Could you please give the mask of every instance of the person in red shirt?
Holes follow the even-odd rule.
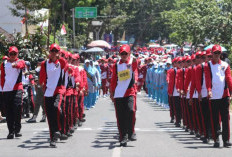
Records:
[[[108,71],[108,66],[106,62],[106,59],[102,58],[101,61],[100,67],[101,71],[101,79],[102,85],[103,97],[106,97],[107,91],[107,79],[108,73],[107,75]]]
[[[208,143],[209,141],[210,122],[210,118],[209,105],[207,95],[206,83],[204,73],[204,65],[208,63],[209,60],[210,62],[211,54],[211,49],[208,49],[205,53],[204,51],[201,57],[203,63],[199,64],[196,68],[196,89],[198,93],[198,97],[200,102],[200,109],[202,124],[203,133],[204,133],[203,143]]]
[[[15,137],[21,137],[22,135],[20,132],[21,128],[21,124],[22,104],[23,89],[22,78],[22,71],[25,67],[25,61],[18,58],[18,52],[19,54],[17,47],[13,46],[9,48],[9,59],[5,60],[1,65],[1,80],[2,94],[3,104],[6,104],[6,115],[7,125],[9,132],[7,139],[13,139],[15,135]]]
[[[42,85],[44,89],[45,107],[49,127],[50,135],[50,140],[51,138],[50,145],[52,147],[56,147],[56,142],[58,138],[61,138],[61,133],[63,126],[62,110],[64,105],[64,96],[65,92],[64,83],[64,69],[66,66],[67,62],[61,57],[60,56],[60,46],[57,44],[53,44],[50,46],[50,50],[49,59],[48,59],[41,63],[40,78],[39,82]]]
[[[143,87],[145,81],[146,73],[145,75],[145,70],[144,66],[147,66],[145,65],[141,65],[141,60],[138,60],[138,83],[137,88],[138,92],[140,92],[142,87]]]
[[[226,147],[230,147],[231,143],[229,142],[230,136],[230,122],[229,107],[230,103],[229,102],[230,94],[232,91],[232,82],[230,66],[229,64],[219,59],[222,52],[221,46],[219,45],[214,45],[212,48],[212,60],[207,63],[209,64],[205,64],[205,75],[207,92],[209,100],[211,116],[211,121],[212,133],[214,141],[214,147],[218,148],[219,146],[220,148],[219,137],[219,131],[218,133],[219,127],[219,113],[220,113],[222,121],[222,134],[223,146]]]
[[[115,105],[116,114],[119,133],[120,135],[120,146],[126,146],[128,138],[132,141],[136,140],[136,136],[134,128],[135,124],[136,104],[136,84],[138,79],[137,72],[137,60],[131,56],[130,50],[130,46],[128,45],[122,45],[119,52],[120,54],[121,60],[114,65],[113,69],[113,73],[111,83],[111,99],[114,101]]]
[[[194,112],[193,105],[189,104],[190,96],[190,91],[192,74],[193,64],[194,66],[196,59],[195,60],[195,55],[194,53],[191,57],[191,60],[187,61],[188,67],[186,70],[185,75],[184,88],[184,92],[186,96],[186,103],[188,119],[188,129],[190,129],[190,134],[192,135],[194,134],[193,130],[195,125],[195,117]]]
[[[168,69],[167,75],[168,89],[169,100],[170,114],[171,119],[170,123],[174,123],[174,117],[176,112],[175,111],[175,107],[173,97],[174,90],[175,86],[176,70],[176,66],[177,58],[174,58],[172,61],[173,69],[172,67],[169,71]]]
[[[190,101],[189,101],[191,105],[193,105],[194,118],[195,124],[195,134],[197,138],[201,138],[202,139],[204,138],[203,133],[203,126],[204,126],[202,122],[201,109],[200,104],[198,98],[198,93],[196,87],[196,79],[199,79],[196,76],[196,69],[198,65],[202,63],[202,59],[201,58],[204,53],[200,51],[199,50],[196,54],[196,59],[195,64],[192,69],[191,79],[190,96]]]

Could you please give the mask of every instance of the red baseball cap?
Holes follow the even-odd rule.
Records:
[[[9,58],[6,56],[4,56],[3,55],[2,60],[7,60]]]
[[[14,52],[18,53],[18,48],[14,46],[11,46],[9,49],[9,53]]]
[[[194,54],[191,55],[191,60],[194,60],[196,57],[196,55]]]
[[[130,46],[126,44],[125,44],[121,46],[120,49],[119,53],[126,52],[126,53],[130,53]]]
[[[206,51],[204,51],[201,53],[201,57],[202,56],[206,55]]]
[[[206,55],[208,56],[213,55],[211,53],[212,49],[210,48],[206,50]]]
[[[216,52],[217,51],[221,52],[222,54],[222,49],[220,45],[214,45],[212,48],[212,53]]]
[[[76,60],[80,58],[78,54],[73,54],[72,57],[75,61]]]
[[[202,56],[202,52],[201,51],[197,51],[196,54],[196,56]]]
[[[191,56],[186,56],[186,61],[187,61],[191,60]]]
[[[54,43],[50,46],[50,51],[54,49],[58,50],[59,52],[60,50],[60,46],[58,44]]]

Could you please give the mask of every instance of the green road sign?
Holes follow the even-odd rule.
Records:
[[[75,7],[75,18],[96,18],[97,16],[97,8],[95,7]]]

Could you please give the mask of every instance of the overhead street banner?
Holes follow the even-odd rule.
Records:
[[[96,18],[97,16],[97,7],[75,7],[75,18]]]

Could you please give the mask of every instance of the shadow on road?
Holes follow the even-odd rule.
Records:
[[[147,97],[146,97],[142,99],[143,103],[144,101],[145,103],[150,105],[154,110],[155,111],[169,111],[169,108],[166,108],[159,105],[154,102],[155,101]]]
[[[108,147],[108,149],[112,149],[118,146],[119,146],[118,139],[119,137],[117,127],[117,123],[115,122],[105,122],[105,126],[102,129],[100,133],[98,133],[96,138],[94,139],[96,140],[91,143],[95,144],[91,147],[98,148]]]
[[[29,140],[24,141],[23,144],[19,145],[18,146],[18,147],[31,150],[39,149],[44,148],[50,148],[49,145],[49,139],[50,141],[48,134],[49,136],[49,131],[42,131],[40,132],[36,133],[38,134],[34,134],[37,136],[35,136]]]
[[[171,138],[173,138],[178,141],[178,143],[184,144],[185,146],[185,148],[194,149],[198,149],[213,148],[213,144],[212,143],[206,144],[203,143],[200,139],[195,137],[195,135],[190,135],[190,133],[185,131],[183,128],[178,128],[174,126],[174,124],[167,122],[158,122],[160,123],[155,123],[156,126],[162,129],[163,129],[163,131],[169,134]]]

